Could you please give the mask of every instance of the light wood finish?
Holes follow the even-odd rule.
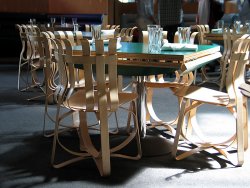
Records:
[[[26,87],[21,90],[21,91],[25,91],[33,88],[39,88],[42,90],[43,90],[44,78],[42,77],[43,78],[38,77],[37,72],[39,70],[43,69],[44,65],[43,62],[40,61],[40,56],[39,47],[36,41],[34,40],[33,39],[34,36],[38,36],[40,35],[40,31],[38,27],[34,25],[22,25],[22,27],[26,35],[27,39],[27,45],[29,49],[27,49],[29,54],[28,57],[28,68],[27,66],[28,73],[26,79]],[[29,98],[28,100],[32,100],[38,98],[42,96],[43,95],[40,96],[40,95],[33,98]]]
[[[175,131],[173,127],[176,123],[178,119],[178,117],[172,120],[168,121],[164,121],[158,117],[154,109],[153,100],[153,95],[154,89],[164,88],[166,89],[170,89],[173,93],[178,88],[185,85],[187,86],[192,84],[194,79],[193,74],[192,72],[183,76],[181,76],[179,72],[175,70],[175,79],[172,81],[166,81],[163,74],[153,75],[151,75],[146,78],[145,79],[144,84],[146,88],[146,110],[147,108],[146,120],[149,125],[148,128],[153,128],[158,126],[162,126],[169,130],[172,135],[175,135]],[[148,31],[142,31],[143,35],[143,42],[148,43]],[[167,31],[163,31],[163,39],[167,41]],[[178,98],[178,102],[177,106],[179,106],[180,101],[181,103],[181,98]]]
[[[106,25],[105,29],[120,29],[120,25]]]
[[[104,54],[104,47],[103,40],[96,40],[96,50],[95,54],[91,54],[88,39],[82,39],[82,55],[73,55],[72,46],[68,40],[63,40],[66,47],[66,54],[64,54],[64,50],[60,41],[56,40],[55,51],[56,60],[58,60],[60,81],[57,96],[58,101],[57,110],[57,116],[51,161],[55,168],[59,168],[74,162],[88,158],[93,158],[97,166],[99,171],[102,176],[108,176],[111,172],[110,157],[121,157],[129,159],[140,159],[141,155],[141,149],[135,101],[138,94],[132,93],[118,92],[117,79],[117,64],[116,43],[116,39],[110,39],[108,52]],[[80,121],[79,128],[77,127],[79,138],[79,146],[81,151],[74,151],[61,143],[61,135],[59,131],[60,124],[63,119],[74,112],[78,112]],[[117,145],[115,146],[110,146],[110,142],[109,121],[108,122],[109,113],[115,113],[118,109],[128,111],[127,129],[126,138]],[[87,114],[92,113],[96,113],[100,128],[100,149],[96,148],[91,139],[88,126]],[[80,65],[84,66],[85,74],[85,88],[80,90],[75,88],[74,65]],[[118,152],[128,145],[134,139],[136,140],[137,152],[134,156],[129,156]],[[65,151],[75,156],[71,159],[57,163],[56,158],[57,150],[57,146],[59,146]],[[106,79],[105,72],[107,73],[109,78],[109,83],[106,85]],[[96,88],[93,82],[92,77],[96,75]],[[66,92],[65,88],[69,88],[68,92]],[[94,73],[93,65],[95,68],[96,72]],[[65,66],[68,66],[68,73]],[[62,108],[67,111],[62,112]],[[122,106],[127,104],[129,106]]]
[[[241,37],[244,33],[240,34],[233,33],[229,30],[231,29],[226,29],[221,33],[205,33],[204,36],[206,40],[217,41],[223,42],[223,48],[224,46],[223,53],[223,54],[219,61],[220,65],[220,74],[218,77],[214,78],[209,77],[206,73],[204,69],[203,72],[203,82],[207,82],[207,81],[215,83],[219,85],[220,91],[222,91],[225,87],[225,80],[227,68],[229,63],[232,46],[233,42],[237,39]]]
[[[199,46],[197,51],[190,52],[182,51],[178,52],[168,51],[162,51],[158,54],[154,54],[148,53],[148,46],[142,43],[138,43],[122,42],[122,46],[120,50],[117,51],[118,61],[118,70],[122,72],[118,73],[121,75],[134,76],[145,76],[149,75],[153,73],[157,74],[162,73],[169,69],[181,70],[182,73],[193,71],[207,64],[213,60],[217,59],[221,57],[220,49],[219,46]],[[142,137],[144,137],[146,133],[146,129],[147,125],[146,121],[145,100],[144,79],[140,79],[136,81],[138,82],[137,91],[139,96],[137,104],[138,104],[138,115],[140,131]],[[80,46],[76,46],[72,48],[75,55],[81,55],[82,51]],[[147,72],[149,70],[150,74]]]
[[[115,37],[119,37],[121,38],[121,42],[132,42],[134,34],[134,32],[137,28],[138,27],[128,28],[123,28],[120,30],[121,29],[117,27],[116,26],[114,35]],[[123,77],[122,75],[118,75],[119,89],[120,91],[124,91],[128,89],[129,88],[135,89],[133,88],[135,81],[136,83],[136,80],[134,76],[132,76],[132,80],[125,86],[123,86]]]
[[[81,43],[82,38],[83,40],[83,36],[81,31],[77,31],[75,32],[76,40],[76,45],[80,45]]]
[[[229,29],[229,31],[224,31],[222,35],[223,35],[224,45],[224,49],[223,54],[220,60],[221,75],[220,76],[220,82],[219,84],[220,88],[219,88],[221,92],[223,90],[225,86],[226,74],[228,67],[228,66],[230,62],[230,57],[233,45],[233,42],[241,36],[242,35],[232,34]]]
[[[25,83],[26,87],[28,87],[27,84],[27,79],[28,75],[26,73],[26,75],[24,78],[23,71],[24,71],[23,69],[28,67],[28,63],[30,58],[31,58],[31,47],[29,39],[28,41],[28,36],[26,32],[24,27],[27,27],[22,25],[16,24],[16,28],[18,29],[21,42],[22,46],[22,48],[20,54],[19,60],[18,73],[18,78],[17,87],[19,91],[20,89],[20,82]]]
[[[64,31],[65,34],[67,39],[71,42],[72,45],[75,45],[76,43],[73,31]]]
[[[51,39],[55,39],[56,38],[52,38],[50,34],[52,34],[53,33],[43,32],[42,31],[42,35],[38,37],[36,37],[37,42],[41,49],[41,61],[44,61],[45,66],[44,66],[45,86],[45,103],[43,129],[43,134],[45,137],[49,137],[54,135],[53,131],[47,132],[46,123],[47,125],[47,120],[48,120],[53,123],[55,123],[55,115],[49,111],[49,106],[56,103],[57,100],[55,96],[55,92],[58,85],[58,66],[55,60],[55,58],[53,52],[53,46],[51,42]]]
[[[206,39],[205,36],[205,34],[210,33],[210,29],[208,25],[194,25],[190,27],[192,28],[191,29],[195,31],[198,31],[199,35],[199,44],[211,44],[211,41]]]
[[[210,151],[209,149],[213,149],[221,154],[222,157],[229,160],[234,166],[241,166],[244,162],[244,152],[248,147],[248,117],[247,98],[243,96],[238,87],[245,82],[244,75],[245,71],[245,67],[249,62],[249,57],[250,39],[249,35],[245,35],[234,42],[231,53],[229,67],[227,73],[226,81],[227,93],[226,93],[203,87],[194,86],[184,87],[175,92],[175,95],[179,97],[183,97],[183,99],[179,116],[172,154],[177,160],[183,159],[193,154],[203,150]],[[203,104],[207,104],[226,107],[236,120],[236,131],[230,136],[223,141],[218,142],[210,138],[210,140],[205,137],[199,127],[197,119],[198,114],[196,109]],[[185,143],[188,145],[189,150],[177,155],[178,146]],[[219,125],[220,129],[215,129],[215,134],[222,131],[226,128],[225,125]],[[230,153],[236,150],[237,157]],[[187,119],[187,126],[184,122],[185,116]],[[218,118],[218,115],[216,114],[214,118]]]
[[[132,42],[134,34],[134,32],[137,28],[138,27],[134,27],[132,28],[122,28],[120,31],[120,33],[116,33],[116,37],[121,37],[121,42]],[[116,31],[118,30],[116,27]]]

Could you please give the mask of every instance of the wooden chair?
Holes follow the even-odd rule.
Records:
[[[23,25],[16,24],[17,29],[18,29],[21,42],[22,46],[21,52],[20,53],[18,69],[18,80],[17,87],[19,91],[20,89],[20,82],[25,83],[25,87],[28,87],[28,80],[27,82],[28,77],[27,70],[26,72],[25,76],[24,77],[23,72],[25,68],[27,69],[28,67],[29,59],[30,59],[32,54],[31,50],[31,46],[29,40],[28,41],[28,36],[26,32],[24,27],[27,27]]]
[[[205,33],[209,33],[210,31],[209,25],[193,25],[192,27],[191,25],[191,30],[194,32],[198,32],[199,34],[198,33],[199,39],[199,44],[211,44],[211,41],[205,39],[204,35]]]
[[[81,43],[82,38],[83,40],[83,36],[81,31],[77,31],[75,32],[76,40],[76,45],[80,45]]]
[[[137,29],[137,27],[133,27],[131,28],[122,28],[118,34],[117,30],[118,32],[118,28],[116,28],[115,32],[115,36],[116,38],[120,37],[121,38],[121,42],[132,42],[135,30]],[[135,80],[135,79],[133,76],[132,79],[128,84],[124,86],[123,83],[123,77],[122,75],[118,75],[119,89],[119,90],[124,91],[128,89],[129,88],[131,88]]]
[[[73,31],[64,31],[67,39],[68,39],[71,43],[73,47],[76,43],[74,36],[74,35]]]
[[[247,98],[243,96],[239,89],[238,89],[241,84],[245,82],[244,76],[246,63],[249,63],[249,53],[250,39],[249,35],[244,35],[243,37],[235,41],[233,45],[226,80],[227,93],[203,87],[193,86],[183,87],[176,91],[175,95],[183,98],[180,111],[172,153],[176,160],[181,160],[193,154],[204,150],[210,152],[212,148],[224,157],[224,158],[229,160],[233,165],[240,166],[244,163],[244,152],[248,147],[248,117]],[[197,111],[198,107],[205,104],[214,105],[224,107],[226,107],[235,119],[236,127],[235,132],[228,138],[224,138],[225,140],[216,141],[215,137],[209,138],[211,139],[206,138],[199,126],[197,119],[198,114]],[[183,153],[177,155],[178,146],[183,144],[187,144],[186,149]],[[221,125],[214,130],[215,134],[226,129],[225,125]],[[237,158],[233,158],[233,154],[231,152],[236,150],[237,154]],[[184,122],[185,116],[187,119],[187,126]],[[216,114],[214,118],[218,118],[218,114]]]
[[[178,119],[178,116],[174,119],[169,121],[165,121],[158,117],[157,114],[154,109],[153,100],[153,94],[155,89],[160,89],[164,88],[169,89],[174,92],[176,89],[184,85],[191,85],[193,81],[193,75],[194,74],[190,73],[184,76],[181,76],[178,71],[175,71],[175,79],[172,80],[174,81],[169,81],[165,79],[163,74],[155,75],[151,75],[145,78],[146,96],[146,108],[147,110],[146,119],[149,125],[148,128],[154,128],[152,127],[162,126],[169,130],[172,135],[175,135],[175,131],[173,127],[176,123]],[[146,31],[142,31],[143,35],[143,41],[144,43],[148,43],[148,32]],[[167,40],[167,31],[163,31],[163,39]],[[182,98],[179,98],[179,104]]]
[[[64,50],[60,41],[56,40],[55,51],[55,56],[58,62],[60,82],[57,89],[57,97],[58,101],[57,108],[57,115],[55,128],[51,162],[55,168],[59,168],[74,162],[88,158],[93,158],[102,176],[106,176],[110,175],[111,166],[110,165],[110,157],[120,157],[138,160],[141,156],[140,135],[139,137],[136,109],[135,101],[138,94],[132,93],[118,92],[117,79],[117,66],[116,43],[116,39],[110,39],[108,53],[104,52],[104,47],[103,40],[96,40],[96,52],[93,54],[90,53],[90,46],[88,40],[84,39],[82,41],[82,55],[72,55],[72,46],[68,40],[63,40],[66,47],[66,54],[64,54]],[[79,145],[80,151],[77,151],[64,145],[61,136],[63,134],[59,130],[61,122],[68,116],[75,112],[79,113],[80,122],[79,127],[76,127],[79,137]],[[128,111],[127,130],[124,134],[124,139],[117,145],[110,144],[111,136],[109,130],[109,120],[108,122],[109,113],[117,112],[118,109]],[[89,132],[89,122],[86,116],[91,113],[96,113],[100,128],[100,149],[94,145],[93,141]],[[80,90],[75,87],[74,66],[83,66],[85,71],[85,88]],[[57,146],[59,146],[65,151],[75,156],[71,159],[57,163],[56,160]],[[137,149],[137,153],[132,156],[121,153],[118,152],[126,147],[134,138],[136,141]],[[108,73],[110,79],[108,84],[106,84],[106,79],[105,72]],[[92,76],[96,76],[96,87],[93,83]],[[68,67],[69,73],[67,70],[66,65]],[[134,126],[130,126],[132,122]],[[131,123],[131,117],[133,120]]]
[[[228,67],[228,66],[230,62],[230,57],[233,44],[233,42],[239,38],[239,35],[230,32],[230,29],[223,31],[223,35],[224,47],[223,54],[220,60],[220,66],[221,70],[219,84],[220,88],[219,88],[221,92],[225,87],[226,74]]]
[[[43,70],[44,66],[43,61],[40,61],[40,55],[39,46],[36,40],[33,40],[35,36],[39,36],[41,35],[40,30],[37,26],[26,25],[23,25],[23,27],[26,33],[29,43],[31,51],[30,57],[28,61],[29,69],[28,69],[31,75],[31,81],[27,81],[28,85],[29,86],[22,90],[23,91],[32,88],[38,88],[42,90],[44,93],[44,77],[37,74],[41,70]],[[43,93],[42,95],[36,96],[32,98],[27,99],[29,100],[32,100],[44,96]]]

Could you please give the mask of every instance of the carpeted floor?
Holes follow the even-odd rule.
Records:
[[[214,155],[210,155],[206,153],[196,154],[182,161],[176,161],[171,158],[169,154],[173,139],[160,130],[153,129],[148,131],[147,137],[142,140],[143,155],[142,159],[138,161],[134,161],[117,158],[111,158],[112,170],[111,177],[105,178],[100,177],[99,173],[92,159],[81,161],[61,169],[55,169],[50,166],[50,159],[52,138],[46,138],[42,136],[43,115],[44,109],[43,104],[43,100],[27,101],[27,98],[34,96],[34,92],[21,92],[17,91],[17,71],[18,67],[15,65],[0,65],[0,129],[0,188],[23,188],[36,187],[57,188],[100,187],[174,187],[250,187],[250,160],[249,149],[246,153],[244,166],[236,168],[230,164]],[[210,106],[205,106],[200,112],[202,117],[199,121],[205,125],[203,129],[209,133],[216,131],[215,136],[220,137],[228,134],[231,129],[234,121],[224,109]],[[177,114],[177,101],[170,91],[158,90],[155,94],[155,107],[159,116],[165,119],[170,119]]]

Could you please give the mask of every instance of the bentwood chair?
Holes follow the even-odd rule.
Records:
[[[228,66],[230,62],[230,57],[233,43],[238,37],[239,39],[239,35],[235,34],[236,33],[231,33],[230,29],[225,29],[223,33],[223,40],[224,48],[222,56],[220,59],[220,78],[219,82],[220,90],[221,91],[223,90],[225,86],[226,74],[228,67]]]
[[[145,78],[144,83],[146,90],[146,107],[147,111],[146,118],[147,122],[150,126],[147,127],[150,128],[154,128],[152,127],[162,126],[166,128],[173,135],[175,135],[175,131],[173,127],[176,123],[178,118],[178,115],[175,119],[167,121],[162,120],[157,114],[154,108],[155,104],[154,106],[153,100],[154,90],[159,89],[169,89],[173,92],[178,88],[184,85],[191,85],[193,81],[193,75],[192,73],[186,74],[188,75],[181,76],[177,70],[173,73],[175,74],[175,78],[171,80],[167,80],[163,74],[155,75],[149,75],[149,76]],[[143,43],[148,43],[148,32],[146,31],[142,31],[143,33]],[[163,39],[167,41],[167,31],[163,31]],[[181,100],[181,98],[178,98],[178,107]],[[166,105],[168,104],[163,104]]]
[[[59,78],[58,67],[58,63],[55,59],[53,51],[54,51],[53,47],[52,42],[55,37],[51,32],[45,31],[47,32],[42,32],[42,34],[40,37],[36,37],[37,42],[41,48],[40,49],[42,55],[41,58],[46,66],[44,66],[45,84],[45,109],[44,114],[43,135],[46,137],[54,136],[52,135],[54,134],[52,130],[47,130],[46,123],[47,125],[48,120],[53,123],[55,123],[56,119],[55,115],[52,110],[54,105],[53,104],[57,104],[57,100],[55,96],[56,94],[56,89],[58,86]],[[74,69],[76,70],[74,71],[76,80],[75,87],[82,88],[86,87],[85,86],[84,80],[79,80],[81,76],[82,79],[83,70]],[[74,121],[76,125],[78,122],[78,118],[73,114],[72,118],[74,118]],[[50,110],[49,106],[51,106],[52,104],[52,108]],[[67,126],[65,125],[61,125],[65,127]]]
[[[116,39],[109,39],[108,52],[104,52],[104,45],[103,40],[96,40],[96,53],[90,53],[90,44],[86,38],[82,42],[82,55],[73,55],[71,43],[67,40],[63,40],[66,47],[66,52],[64,55],[64,50],[60,41],[56,40],[55,51],[55,56],[59,66],[59,77],[60,82],[57,89],[57,114],[52,153],[52,163],[55,168],[59,168],[80,160],[87,158],[93,158],[101,175],[106,176],[110,175],[111,170],[110,157],[119,157],[136,160],[140,159],[141,155],[140,136],[139,136],[135,101],[137,97],[137,93],[123,92],[118,92],[117,79],[117,66]],[[68,116],[75,112],[79,113],[80,122],[79,127],[75,127],[79,134],[78,149],[75,150],[63,143],[63,132],[59,131],[61,123]],[[123,139],[119,141],[118,134],[114,135],[110,134],[110,125],[109,113],[118,112],[116,111],[121,110],[128,113],[128,118],[126,121],[126,131],[122,136]],[[81,89],[75,88],[74,68],[74,66],[82,66],[85,71],[85,88]],[[95,135],[91,134],[89,125],[90,123],[88,117],[92,113],[97,114],[97,119],[100,129],[96,134],[99,138],[99,148],[94,141]],[[58,162],[58,145],[65,151],[73,155],[73,158],[65,161]],[[128,145],[133,140],[135,140],[137,151],[135,154],[129,155],[120,151]],[[106,84],[106,73],[109,77],[109,83]],[[94,85],[92,77],[95,77],[96,82]],[[115,143],[113,143],[113,137],[115,137]]]
[[[19,30],[19,34],[22,45],[22,48],[20,54],[19,60],[18,75],[18,82],[17,87],[19,91],[20,89],[20,85],[22,81],[23,84],[24,82],[27,88],[28,86],[27,79],[28,75],[24,74],[27,76],[23,76],[23,71],[28,68],[29,59],[30,59],[32,54],[31,50],[31,46],[29,40],[28,41],[28,36],[23,25],[16,24],[17,29]]]
[[[248,117],[247,98],[241,93],[239,88],[241,84],[245,82],[244,72],[245,74],[245,67],[249,62],[249,57],[250,39],[249,35],[245,35],[234,42],[232,49],[226,80],[227,93],[203,87],[193,86],[186,86],[181,88],[175,92],[175,95],[183,98],[180,111],[172,153],[176,160],[180,160],[200,151],[205,151],[211,153],[214,151],[216,156],[220,156],[224,159],[226,159],[234,165],[239,166],[243,165],[244,161],[244,152],[248,147]],[[224,107],[229,110],[229,111],[235,119],[235,129],[229,131],[230,133],[225,134],[218,139],[215,135],[223,132],[229,129],[229,125],[223,123],[209,132],[202,131],[202,126],[209,126],[209,124],[199,124],[198,117],[202,118],[198,112],[198,107],[203,105],[212,105],[220,107]],[[220,114],[214,113],[216,120]],[[181,149],[181,145],[184,151],[176,152]],[[213,119],[212,114],[213,113],[209,113]],[[184,122],[185,117],[186,117],[185,123]],[[212,134],[211,131],[215,131]],[[236,156],[234,155],[236,151]]]
[[[42,36],[41,35],[40,29],[36,26],[32,25],[26,25],[28,26],[23,25],[24,28],[27,35],[28,40],[30,45],[31,51],[31,55],[28,61],[29,69],[28,69],[31,75],[31,77],[30,75],[31,81],[28,81],[28,88],[26,88],[26,90],[30,88],[38,88],[41,90],[40,91],[44,92],[44,77],[43,73],[44,67],[44,63],[41,59],[40,55],[41,51],[40,50],[39,51],[40,47],[35,39],[34,41],[34,37],[38,36]],[[31,100],[45,96],[42,94],[29,99],[27,100]]]

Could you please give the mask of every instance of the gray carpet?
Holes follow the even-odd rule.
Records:
[[[43,113],[43,100],[27,101],[26,99],[34,95],[34,92],[21,92],[17,91],[17,66],[13,66],[0,65],[0,81],[1,79],[0,95],[0,188],[13,188],[44,187],[48,188],[103,187],[201,187],[250,187],[250,166],[249,149],[246,153],[244,166],[236,168],[224,160],[219,159],[216,155],[210,155],[206,153],[196,154],[182,161],[176,161],[171,158],[169,153],[172,143],[172,138],[161,130],[152,129],[148,131],[148,136],[142,140],[143,155],[142,159],[138,161],[134,161],[117,158],[111,158],[112,170],[111,177],[105,178],[100,177],[99,173],[92,159],[81,161],[61,169],[53,169],[50,164],[51,144],[53,139],[42,137]],[[228,134],[232,129],[233,120],[224,109],[207,106],[200,111],[202,117],[199,121],[205,125],[203,129],[209,133],[216,130],[215,136],[219,138]],[[170,91],[158,90],[155,94],[155,107],[160,117],[166,120],[174,117],[177,113],[177,101]]]

